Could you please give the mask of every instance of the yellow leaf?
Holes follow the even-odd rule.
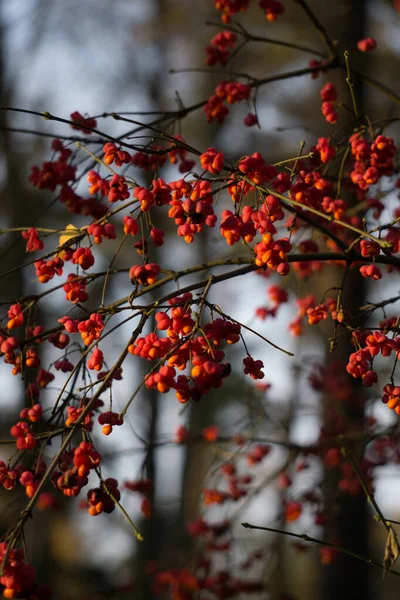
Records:
[[[79,233],[79,231],[74,225],[70,224],[68,224],[65,229],[66,230],[70,231],[72,233],[65,233],[60,236],[59,241],[59,246],[63,246],[66,242],[80,234]]]
[[[396,535],[394,531],[392,526],[390,524],[388,538],[386,543],[383,564],[384,572],[383,570],[383,575],[385,575],[386,571],[389,570],[397,559],[400,553],[400,550]]]

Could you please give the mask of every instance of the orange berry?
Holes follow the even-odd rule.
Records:
[[[113,429],[112,425],[108,424],[107,424],[102,427],[102,433],[107,436],[110,435],[113,430]]]

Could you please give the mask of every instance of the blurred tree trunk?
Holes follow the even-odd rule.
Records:
[[[326,469],[324,483],[325,503],[329,510],[330,525],[327,532],[327,540],[338,540],[339,545],[365,556],[369,556],[368,541],[367,502],[363,492],[356,496],[338,492],[338,470]],[[325,568],[322,582],[324,600],[352,600],[357,597],[366,600],[372,597],[368,580],[370,568],[366,563],[341,553],[334,559],[332,564]],[[350,49],[350,66],[357,66],[353,63],[357,58],[354,52],[358,40],[366,37],[366,20],[367,0],[347,0],[347,12],[342,24],[343,49]],[[345,309],[357,309],[364,303],[365,281],[356,268],[346,275],[342,298],[342,304]],[[364,428],[364,403],[355,403],[348,407],[342,405],[347,423],[348,430],[362,432]],[[345,335],[333,353],[329,354],[327,360],[328,366],[334,362],[346,363],[349,355],[353,350],[349,337]],[[365,114],[366,108],[363,97],[363,86],[359,80],[354,80],[354,89],[358,111],[361,116]],[[363,454],[363,442],[361,441],[351,447],[352,457],[359,464]],[[341,285],[342,271],[338,280],[329,282],[325,287]],[[360,383],[353,380],[354,397],[358,392]],[[329,418],[329,396],[326,400],[326,418]],[[356,198],[348,198],[351,204],[356,204]],[[349,136],[353,131],[347,131]],[[330,427],[328,421],[325,426]]]
[[[26,164],[21,164],[21,155],[16,153],[14,135],[8,129],[10,125],[8,118],[9,112],[0,109],[0,163],[2,178],[0,193],[1,201],[1,220],[4,227],[13,227],[21,225],[21,219],[26,216],[29,204],[29,199],[21,184],[21,172],[25,172]],[[26,258],[23,241],[18,239],[18,234],[8,233],[0,237],[0,273],[3,274],[23,263]],[[0,106],[12,106],[13,98],[11,86],[6,84],[6,66],[5,29],[3,16],[0,12]],[[4,302],[11,299],[15,301],[22,296],[24,285],[24,274],[22,270],[17,268],[11,273],[1,278],[1,284],[0,301]],[[1,422],[2,433],[0,437],[8,437],[10,424],[2,417]],[[23,398],[23,387],[18,378],[20,408],[22,408]],[[7,364],[5,368],[11,368]]]
[[[143,543],[138,547],[138,556],[135,560],[136,583],[135,588],[135,598],[146,600],[153,600],[152,579],[146,573],[146,566],[153,561],[158,562],[167,551],[171,541],[166,532],[173,530],[169,523],[165,523],[166,517],[158,510],[157,501],[158,484],[157,479],[157,451],[156,447],[158,423],[160,413],[159,394],[156,389],[146,390],[147,428],[145,438],[147,449],[143,467],[144,476],[152,481],[152,489],[148,496],[152,509],[152,515],[150,519],[143,519],[140,525],[140,530],[144,539]],[[151,110],[160,111],[164,109],[164,77],[167,69],[165,62],[166,47],[165,42],[168,37],[165,31],[159,28],[164,27],[168,10],[168,0],[152,0],[153,7],[151,21],[151,31],[157,33],[154,37],[154,43],[157,53],[157,68],[153,68],[147,83]],[[158,262],[158,253],[157,248],[151,247],[151,256],[153,261]],[[148,172],[146,186],[150,186],[154,176],[154,172]],[[150,330],[154,330],[156,323],[153,315],[150,321]],[[147,296],[149,302],[156,299],[155,294],[151,293]],[[145,370],[143,376],[147,375]]]
[[[28,171],[27,165],[28,155],[20,150],[16,135],[10,131],[9,112],[5,110],[0,110],[0,150],[3,181],[0,192],[2,220],[6,228],[27,226],[33,215],[31,209],[34,194],[30,194],[25,188],[22,182]],[[0,248],[0,273],[4,274],[9,270],[16,269],[1,278],[1,285],[0,301],[11,300],[18,301],[24,294],[25,269],[19,268],[27,259],[24,241],[19,233],[4,234]],[[49,519],[46,513],[35,514],[35,529],[39,528],[41,536],[33,535],[33,527],[30,522],[25,531],[27,537],[31,555],[36,557],[35,564],[39,569],[48,568],[51,563],[49,551]],[[5,40],[5,21],[4,16],[0,11],[0,106],[13,106],[17,103],[14,96],[13,83],[7,76],[7,58]],[[18,513],[27,502],[27,497],[21,494],[20,502],[10,505],[6,499],[6,518],[0,522],[0,527],[5,529],[16,520]],[[27,371],[24,375],[23,380],[16,378],[18,389],[18,403],[21,408],[30,404],[25,395],[25,387],[36,377]],[[1,418],[0,438],[8,438],[10,425],[5,418]],[[34,314],[39,324],[40,316],[38,312]],[[4,365],[10,369],[11,365]]]

